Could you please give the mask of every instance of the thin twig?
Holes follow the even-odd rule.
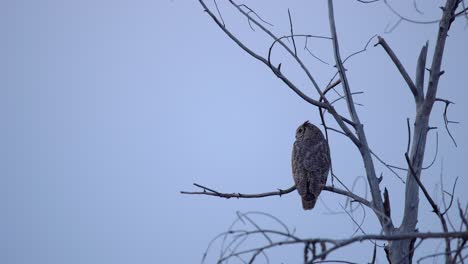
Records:
[[[439,20],[424,21],[420,21],[408,18],[402,15],[397,11],[389,4],[387,0],[383,0],[383,1],[388,8],[397,16],[402,20],[404,20],[404,21],[416,24],[431,24],[439,22]]]
[[[429,165],[428,165],[424,167],[423,165],[422,170],[430,169],[428,168],[432,167],[436,160],[438,154],[439,144],[438,136],[438,132],[436,132],[436,148],[434,156],[432,160]]]
[[[435,98],[435,102],[444,102],[445,104],[445,106],[443,114],[444,124],[447,132],[455,146],[456,148],[457,146],[457,144],[454,138],[451,133],[450,129],[448,127],[449,124],[452,123],[457,123],[459,122],[451,121],[449,120],[447,114],[448,108],[450,104],[456,104],[448,100],[439,98]]]
[[[416,12],[422,15],[425,14],[418,8],[417,4],[417,0],[413,0],[413,6]]]
[[[370,38],[369,38],[365,46],[364,47],[364,48],[349,55],[343,60],[343,64],[349,59],[356,55],[366,51],[368,46],[372,40],[373,39],[378,36],[376,35],[374,35]]]
[[[411,142],[411,129],[409,121],[409,118],[407,118],[407,123],[408,137],[407,148],[406,152],[409,153]]]
[[[294,50],[294,55],[297,56],[297,50],[294,37],[293,26],[290,10],[288,8],[288,14],[290,26],[291,37],[292,39]]]
[[[458,177],[456,177],[456,178],[453,185],[451,194],[450,195],[450,200],[449,204],[441,214],[444,215],[448,212],[451,207],[453,203],[455,190],[458,179]],[[444,196],[444,193],[442,193],[442,196]]]
[[[402,178],[394,169],[402,170],[403,171],[407,171],[407,169],[397,166],[389,164],[386,162],[371,150],[370,149],[371,154],[382,164],[387,167],[389,171],[391,171],[404,185],[405,181]]]
[[[468,7],[465,7],[464,9],[454,15],[454,17],[457,17],[461,15],[465,15],[465,17],[468,13]],[[464,2],[461,3],[464,5]]]
[[[355,0],[358,2],[366,4],[373,3],[381,0]]]
[[[306,37],[304,48],[312,57],[323,63],[327,65],[329,65],[331,64],[327,62],[317,56],[311,52],[311,51],[308,47],[308,38]]]
[[[465,245],[467,241],[466,239],[463,239],[461,243],[460,242],[460,246],[457,249],[453,258],[454,263],[456,263],[456,261],[459,256],[461,257],[461,254],[462,250],[466,248]],[[464,263],[462,258],[461,264],[462,263]]]
[[[437,252],[439,253],[430,254],[422,257],[418,259],[417,263],[419,263],[426,259],[430,258],[434,258],[439,256],[444,255],[447,253],[445,252]],[[459,250],[462,251],[460,250],[468,247],[461,247],[454,250],[450,251],[450,253],[457,253]]]
[[[255,14],[256,17],[264,23],[272,27],[274,26],[273,24],[268,22],[258,15],[258,13],[251,9],[251,8],[244,4],[240,4],[239,7],[243,7],[247,9],[248,9],[249,13],[248,11],[249,15],[251,13]]]
[[[215,7],[220,18],[222,23],[223,27],[225,27],[225,23],[221,13],[218,6],[217,1],[218,0],[213,0],[213,1],[215,5]]]
[[[399,25],[399,24],[404,20],[400,18],[393,24],[394,25],[390,27],[390,23],[387,24],[384,30],[384,33],[388,34],[389,33],[393,32]]]

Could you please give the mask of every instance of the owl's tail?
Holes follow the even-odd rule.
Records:
[[[304,210],[309,210],[313,209],[315,205],[317,200],[316,198],[312,196],[313,197],[302,197],[302,205]]]

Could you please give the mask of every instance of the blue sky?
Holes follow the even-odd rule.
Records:
[[[197,1],[51,1],[7,1],[0,2],[0,127],[0,210],[0,263],[197,263],[211,238],[225,230],[236,217],[236,211],[263,211],[280,218],[299,235],[342,238],[353,234],[355,226],[346,214],[330,215],[324,205],[338,211],[345,200],[333,194],[323,193],[321,203],[311,212],[302,211],[298,194],[254,200],[219,199],[210,197],[180,195],[180,190],[195,190],[191,184],[195,182],[227,192],[263,192],[292,186],[290,155],[296,127],[305,120],[318,124],[320,120],[316,110],[293,93],[262,64],[252,59],[223,34],[202,10]],[[355,99],[364,106],[358,108],[372,148],[390,163],[403,165],[407,139],[406,118],[414,118],[414,104],[409,90],[382,48],[370,45],[367,51],[346,63],[352,91],[365,91]],[[466,85],[468,37],[465,20],[461,19],[453,25],[447,44],[439,95],[457,103],[449,108],[450,118],[462,123],[451,127],[459,147],[454,147],[443,127],[442,104],[434,108],[431,124],[439,127],[439,152],[435,165],[422,176],[433,196],[440,200],[439,187],[442,161],[444,185],[449,187],[458,176],[457,193],[461,203],[467,203],[463,191],[468,185],[463,166],[468,161]],[[372,35],[379,34],[386,38],[413,77],[420,48],[429,39],[429,61],[438,26],[402,23],[390,34],[384,33],[386,25],[398,21],[383,4],[363,5],[356,2],[335,1],[337,23],[343,56],[361,49]],[[297,33],[329,35],[326,1],[288,1]],[[355,148],[339,134],[331,134],[330,144],[335,171],[348,186],[364,174],[362,163]],[[258,31],[252,31],[243,17],[238,16],[228,4],[219,1],[227,25],[250,46],[265,56],[271,41]],[[287,7],[283,1],[273,1],[266,6],[259,2],[248,4],[275,26],[271,29],[279,35],[289,34]],[[404,186],[381,165],[376,169],[384,175],[383,185],[390,189],[394,221],[398,224],[401,218]],[[278,48],[272,60],[284,63],[283,69],[310,97],[318,96],[302,74]],[[335,69],[303,53],[304,59],[320,86],[325,86]],[[438,18],[440,11],[436,3],[419,3],[425,14],[420,15],[412,9],[412,4],[394,3],[404,14],[420,19]],[[270,252],[276,263],[296,263],[302,260],[302,248],[287,247]],[[336,256],[363,261],[371,259],[370,245],[362,244],[339,252]],[[440,225],[423,198],[419,230],[439,230]],[[321,40],[311,40],[308,48],[332,65],[331,43]],[[365,226],[368,233],[380,232],[375,217],[368,212]],[[426,160],[432,159],[435,149],[435,134],[431,134]],[[421,254],[434,251],[437,242],[422,245]],[[356,191],[364,195],[364,181],[358,180]],[[382,250],[377,256],[382,264],[386,260]],[[342,103],[336,107],[343,112],[347,107]]]

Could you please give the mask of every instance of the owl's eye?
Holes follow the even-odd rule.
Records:
[[[298,129],[298,133],[302,134],[304,130],[302,127]]]

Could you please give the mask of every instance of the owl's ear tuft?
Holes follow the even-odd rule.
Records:
[[[309,124],[309,120],[307,120],[301,125],[303,126],[307,124]]]

